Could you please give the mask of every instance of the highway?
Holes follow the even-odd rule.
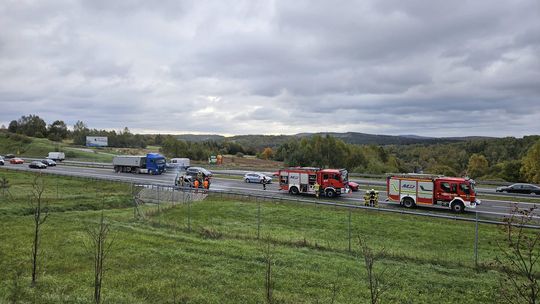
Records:
[[[60,164],[60,165],[40,170],[45,173],[81,177],[139,183],[145,183],[167,185],[173,185],[177,172],[167,172],[161,175],[152,175],[121,173],[115,173],[111,168],[99,168],[68,166]],[[246,183],[237,177],[226,178],[216,177],[212,179],[211,189],[213,190],[238,192],[256,194],[266,194],[276,196],[281,195],[291,197],[288,193],[279,190],[277,183],[273,183],[267,186],[266,190],[262,190],[262,185]],[[498,217],[503,217],[509,214],[511,209],[514,204],[513,200],[516,196],[506,194],[503,200],[499,199],[492,199],[488,194],[483,197],[481,193],[479,197],[483,202],[477,209],[482,215]],[[363,191],[375,185],[384,185],[384,181],[364,180],[360,179],[355,181],[359,182],[361,191],[347,194],[333,200],[334,201],[349,204],[363,204]],[[29,169],[27,163],[20,165],[16,165],[7,163],[1,168],[36,172],[40,169]],[[384,191],[380,191],[380,208],[403,208],[396,204],[389,203],[385,202],[386,194]],[[540,196],[526,196],[524,197],[532,198],[532,202],[524,202],[516,203],[522,208],[529,208],[540,203]],[[419,207],[414,211],[427,212],[446,213],[451,214],[451,211],[446,208],[433,208]],[[238,174],[243,171],[216,171],[213,173],[222,174]],[[479,189],[485,193],[491,192],[495,194],[494,189],[487,189]],[[301,196],[305,199],[316,199],[311,196]],[[466,213],[474,213],[475,209],[469,209]],[[525,195],[517,195],[521,197]],[[538,214],[540,220],[540,212]]]

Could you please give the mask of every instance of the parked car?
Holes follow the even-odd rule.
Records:
[[[10,159],[15,158],[15,155],[11,154],[7,154],[3,157],[6,159]]]
[[[43,169],[48,168],[46,167],[48,166],[40,161],[33,161],[29,164],[29,168]]]
[[[4,158],[0,156],[0,165],[4,165],[5,163],[4,159],[2,159]]]
[[[530,184],[517,183],[506,187],[500,187],[496,188],[496,192],[519,193],[524,194],[533,194],[540,195],[540,187]]]
[[[20,158],[11,158],[10,160],[10,164],[23,164],[24,162],[24,160]]]
[[[262,173],[254,172],[249,172],[251,173],[246,173],[243,178],[246,183],[262,183],[263,181],[263,177],[266,178],[266,183],[270,183],[272,182],[272,178]]]
[[[204,168],[200,167],[190,167],[186,169],[186,175],[194,176],[195,177],[197,176],[199,172],[201,173],[203,178],[210,177],[212,177],[212,173],[208,170]]]
[[[45,159],[41,160],[42,163],[48,166],[56,166],[57,164],[54,160],[50,159]]]
[[[349,189],[351,189],[351,191],[355,191],[354,192],[359,190],[359,184],[355,182],[349,181],[348,184]]]

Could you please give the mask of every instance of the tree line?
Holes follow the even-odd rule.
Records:
[[[127,127],[118,132],[113,130],[112,131],[106,130],[91,129],[82,121],[77,121],[71,131],[63,120],[54,120],[51,124],[47,124],[43,119],[36,115],[31,114],[27,116],[22,116],[17,120],[12,120],[9,124],[7,130],[12,133],[25,135],[30,137],[43,138],[47,138],[53,141],[61,141],[67,139],[72,139],[74,144],[79,145],[86,145],[86,136],[103,136],[108,137],[108,145],[112,147],[122,147],[145,148],[147,145],[148,139],[143,135],[131,133]]]
[[[57,141],[72,139],[75,145],[85,145],[87,136],[106,136],[110,147],[127,147],[144,148],[150,145],[160,146],[163,154],[168,157],[185,157],[195,160],[206,160],[210,155],[229,154],[241,156],[245,154],[254,155],[260,158],[283,161],[285,166],[304,166],[346,168],[353,172],[380,174],[391,172],[408,172],[442,174],[450,176],[468,176],[476,178],[540,183],[540,136],[527,136],[520,138],[513,137],[472,139],[465,141],[442,143],[429,143],[405,145],[360,145],[347,143],[329,134],[322,135],[316,134],[310,137],[292,137],[275,147],[256,147],[233,140],[221,140],[193,141],[179,140],[176,136],[159,134],[145,135],[131,133],[127,127],[118,132],[105,130],[91,129],[82,121],[77,121],[71,132],[63,121],[57,120],[48,125],[43,119],[36,115],[29,115],[10,122],[8,131],[33,137],[45,137]],[[252,135],[248,137],[253,142],[257,136]]]

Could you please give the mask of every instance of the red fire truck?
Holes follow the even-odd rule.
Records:
[[[474,208],[481,203],[477,200],[473,180],[465,178],[448,177],[422,174],[395,174],[387,176],[387,192],[388,196],[387,201],[399,203],[407,208],[411,208],[417,206],[430,206],[437,205],[449,208],[455,212],[462,212],[466,208]]]
[[[296,195],[301,193],[316,194],[315,185],[318,184],[320,193],[325,195],[330,198],[349,192],[348,185],[348,172],[344,169],[324,169],[308,167],[294,167],[292,168],[282,169],[278,171],[280,190],[284,190]]]

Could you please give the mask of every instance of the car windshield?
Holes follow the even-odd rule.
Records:
[[[158,164],[165,164],[165,159],[163,158],[159,158],[154,161]]]

